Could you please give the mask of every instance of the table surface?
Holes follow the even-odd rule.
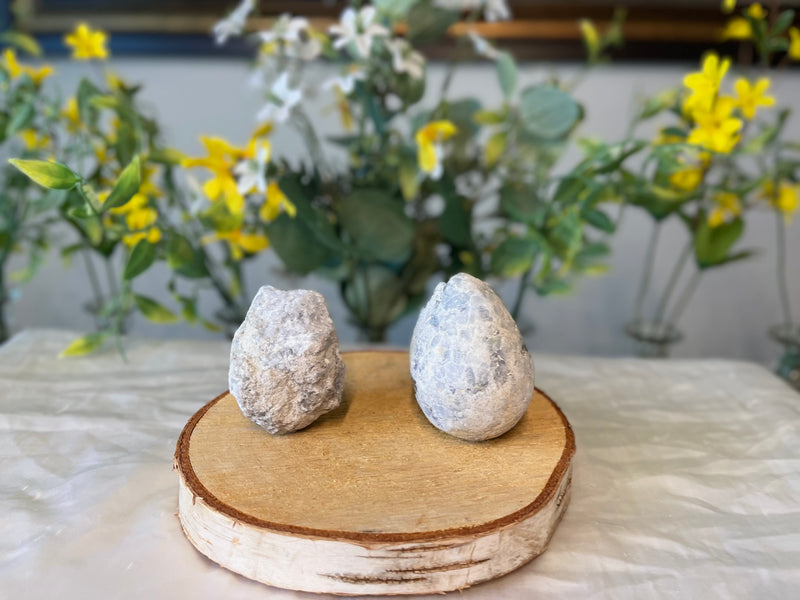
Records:
[[[537,384],[556,400],[572,424],[577,441],[572,501],[545,554],[507,576],[460,592],[463,599],[573,598],[791,598],[800,590],[800,396],[760,365],[722,360],[662,361],[535,355]],[[320,596],[265,587],[222,569],[198,553],[183,536],[176,516],[177,478],[171,467],[175,442],[184,423],[196,410],[227,387],[227,342],[131,340],[126,364],[112,350],[85,359],[56,359],[58,352],[75,336],[67,331],[24,331],[0,349],[0,597],[9,598],[260,598],[316,598]]]

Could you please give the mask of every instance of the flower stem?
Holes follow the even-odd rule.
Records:
[[[656,221],[654,224],[653,232],[650,238],[645,257],[642,276],[636,299],[635,310],[635,321],[641,321],[643,313],[644,300],[649,286],[651,276],[653,269],[656,249],[662,225],[661,221]]]
[[[698,269],[693,274],[683,291],[677,302],[669,323],[675,324],[679,319],[697,287],[703,271]]]
[[[513,319],[517,321],[523,302],[524,297],[527,290],[528,284],[534,269],[534,264],[522,275],[511,313]]]
[[[661,323],[666,312],[667,307],[672,294],[676,287],[680,276],[684,269],[686,262],[690,255],[693,245],[691,237],[684,247],[673,269],[663,296],[658,306],[655,314],[654,321],[657,325]]]
[[[784,322],[787,327],[791,328],[793,324],[793,320],[791,312],[790,299],[787,282],[787,263],[786,240],[785,225],[779,211],[775,211],[776,218],[777,252],[776,251],[777,261],[776,266],[779,292]]]
[[[82,256],[94,297],[95,306],[94,307],[94,316],[96,324],[99,326],[99,321],[98,317],[103,304],[103,296],[96,270],[92,262],[89,254],[89,250],[86,249],[80,252]]]

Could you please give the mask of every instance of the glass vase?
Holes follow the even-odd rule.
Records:
[[[800,326],[796,327],[784,324],[774,326],[769,329],[769,334],[771,338],[783,346],[783,351],[776,368],[776,373],[785,380],[795,389],[800,391]]]
[[[644,358],[667,358],[673,345],[683,339],[683,334],[671,323],[660,323],[637,320],[627,324],[625,328],[626,333],[636,341],[637,356]]]

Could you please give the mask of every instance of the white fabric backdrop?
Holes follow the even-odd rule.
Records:
[[[714,360],[657,362],[537,355],[537,383],[563,408],[577,436],[572,502],[545,555],[505,577],[467,590],[457,596],[466,600],[537,598],[614,599],[705,598],[782,599],[796,597],[800,584],[800,396],[763,368],[749,363]],[[177,476],[171,469],[175,442],[189,415],[226,388],[228,344],[220,342],[132,340],[126,365],[112,350],[87,359],[59,360],[54,357],[72,337],[66,332],[25,331],[0,350],[0,598],[119,599],[319,598],[256,584],[223,569],[201,556],[183,536],[176,516]]]

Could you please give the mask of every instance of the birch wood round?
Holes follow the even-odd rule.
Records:
[[[179,439],[174,460],[180,477],[179,516],[185,535],[199,551],[222,566],[257,581],[287,589],[342,594],[421,594],[461,589],[505,574],[543,553],[569,501],[574,436],[564,415],[543,392],[536,390],[526,415],[514,429],[493,441],[467,442],[445,434],[430,425],[416,404],[405,352],[359,352],[344,354],[347,369],[343,405],[304,430],[284,436],[272,436],[244,417],[229,392],[208,403],[189,420]]]

